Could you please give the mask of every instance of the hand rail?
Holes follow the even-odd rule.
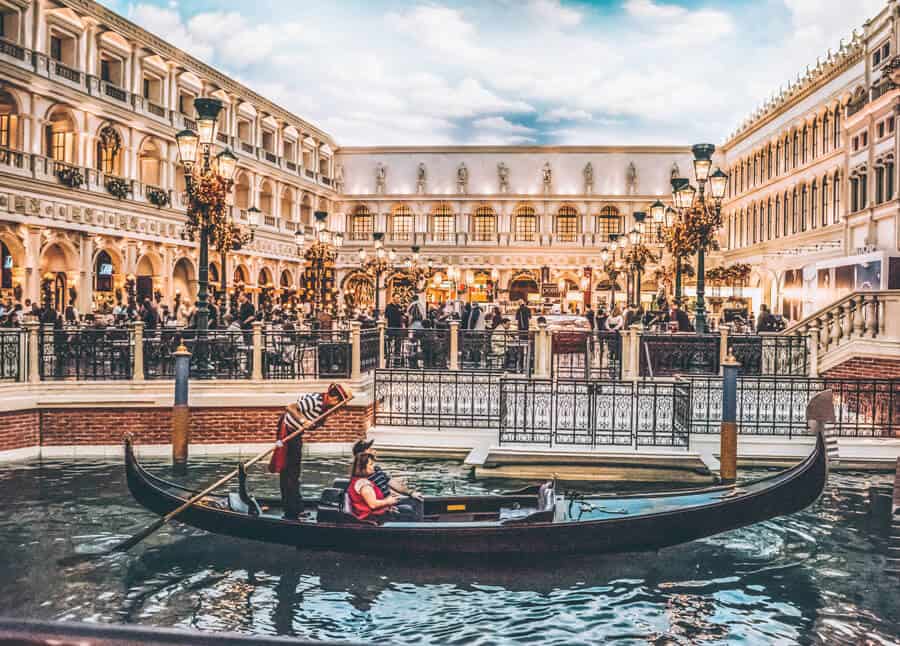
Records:
[[[804,327],[808,327],[813,322],[833,313],[838,307],[846,304],[853,300],[862,297],[896,297],[900,298],[900,290],[856,290],[835,301],[786,328],[779,334],[786,335],[802,333]]]

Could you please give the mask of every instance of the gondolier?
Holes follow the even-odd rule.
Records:
[[[302,454],[302,438],[327,411],[350,397],[350,393],[339,384],[332,384],[325,393],[309,393],[301,395],[296,402],[289,404],[279,419],[277,430],[277,447],[272,455],[269,467],[270,472],[279,474],[282,500],[284,507],[283,518],[295,521],[304,510],[302,495],[300,491],[300,481]],[[304,431],[286,443],[281,440],[302,428]]]

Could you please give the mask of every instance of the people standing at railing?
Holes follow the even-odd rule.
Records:
[[[387,327],[387,337],[386,341],[387,345],[386,353],[390,356],[396,357],[400,355],[403,335],[404,335],[404,317],[403,312],[398,303],[396,297],[392,297],[384,311],[384,315]]]
[[[687,313],[681,309],[678,303],[673,303],[664,317],[664,321],[670,324],[675,324],[676,330],[679,332],[693,332],[694,330]]]
[[[530,309],[527,305],[526,299],[522,298],[515,314],[517,327],[520,333],[527,333],[519,337],[527,338],[527,334],[530,324],[532,314]]]
[[[757,318],[756,329],[757,332],[776,332],[776,323],[775,318],[770,311],[768,306],[765,304],[760,305],[760,311]]]
[[[238,319],[241,329],[244,330],[244,336],[245,342],[248,346],[252,344],[252,325],[255,320],[256,312],[254,307],[249,297],[246,293],[241,293],[239,300]]]

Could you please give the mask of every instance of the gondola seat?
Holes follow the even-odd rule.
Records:
[[[555,490],[553,482],[547,482],[540,486],[537,496],[537,510],[527,514],[508,514],[505,510],[501,510],[501,521],[503,525],[522,524],[542,522],[552,522],[555,516],[556,504],[556,499]]]

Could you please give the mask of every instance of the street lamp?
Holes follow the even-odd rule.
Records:
[[[250,208],[248,212],[248,223],[249,231],[245,230],[235,221],[233,211],[227,219],[227,224],[216,229],[214,244],[220,255],[220,284],[222,304],[221,310],[224,310],[229,301],[227,294],[227,256],[229,252],[238,250],[255,239],[256,230],[259,226],[258,209]],[[225,311],[220,311],[220,315],[224,315]],[[223,166],[220,161],[220,171]],[[222,157],[223,152],[217,157]]]
[[[198,98],[193,102],[197,115],[197,132],[187,129],[177,133],[176,140],[179,156],[184,169],[189,204],[185,229],[188,238],[193,239],[195,232],[200,231],[200,248],[196,327],[201,336],[208,330],[209,319],[208,288],[209,268],[209,240],[211,235],[231,226],[226,213],[226,197],[232,187],[234,173],[236,169],[236,157],[227,150],[213,157],[212,148],[216,139],[218,117],[223,107],[222,101],[212,98]]]
[[[314,313],[329,302],[329,290],[333,290],[333,284],[329,286],[329,279],[333,279],[333,274],[329,276],[329,271],[337,256],[337,251],[343,244],[343,234],[333,233],[327,228],[328,213],[325,211],[315,211],[311,243],[308,248],[304,248],[307,240],[305,232],[302,228],[298,228],[294,235],[297,245],[305,260],[304,281],[307,292],[307,296],[312,303]]]
[[[359,249],[359,255],[360,263],[363,270],[374,278],[375,288],[375,303],[374,316],[376,320],[380,318],[381,311],[380,304],[381,276],[392,268],[396,255],[394,251],[386,252],[383,245],[384,232],[373,232],[374,252],[374,257],[368,258],[365,249]]]
[[[672,179],[673,198],[676,207],[680,212],[682,224],[690,229],[699,242],[697,249],[697,296],[695,308],[695,328],[698,333],[706,333],[707,327],[705,300],[705,254],[716,232],[721,225],[721,208],[728,181],[727,175],[719,169],[711,173],[713,153],[716,147],[712,144],[696,144],[691,148],[694,155],[693,167],[699,190],[690,185],[690,180],[683,178]],[[706,200],[706,185],[708,181],[711,200]]]

